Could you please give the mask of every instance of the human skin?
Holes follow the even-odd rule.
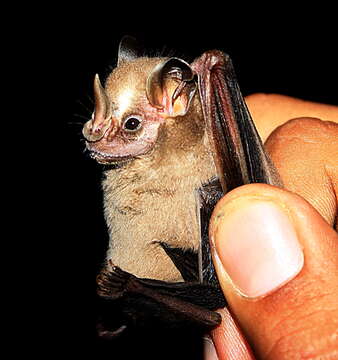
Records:
[[[338,107],[308,102],[280,95],[255,94],[246,98],[247,104],[266,147],[285,184],[283,189],[261,184],[250,184],[233,190],[220,200],[215,209],[210,224],[210,233],[214,263],[221,286],[229,305],[229,309],[219,310],[223,318],[222,324],[211,333],[212,342],[207,340],[205,359],[338,359],[337,333],[338,325],[338,237],[336,231],[338,180]],[[240,243],[241,235],[252,234],[253,243],[244,244],[255,251],[244,253],[236,259],[236,266],[243,271],[239,275],[223,250],[233,246],[227,235],[235,230]],[[287,243],[284,255],[274,249],[277,261],[279,256],[287,260],[291,257],[289,275],[286,267],[280,268],[262,255],[261,246],[279,237]],[[269,274],[264,284],[260,284],[260,278],[254,278],[258,274],[254,266],[246,280],[245,268],[259,260],[260,256],[265,264],[263,275]],[[276,222],[276,226],[270,229],[260,223],[260,215],[268,222]],[[239,283],[245,291],[240,290]]]

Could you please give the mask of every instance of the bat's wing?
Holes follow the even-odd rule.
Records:
[[[222,188],[218,179],[212,179],[208,184],[204,184],[197,192],[196,196],[197,208],[197,215],[199,219],[200,231],[200,239],[199,266],[200,270],[199,277],[200,282],[210,285],[218,289],[219,299],[221,300],[219,308],[223,307],[227,304],[219,285],[212,260],[209,239],[209,223],[213,210],[217,203],[224,194]]]
[[[219,287],[210,253],[208,235],[208,227],[211,214],[218,200],[227,192],[239,186],[250,183],[265,183],[281,187],[281,181],[275,168],[265,151],[262,143],[241,93],[230,57],[222,52],[214,50],[205,53],[192,64],[192,70],[197,75],[199,94],[211,152],[213,156],[218,178],[199,189],[197,202],[199,206],[198,214],[200,218],[201,232],[201,250],[202,254],[199,259],[199,263],[202,270],[200,277],[203,283]]]
[[[227,192],[234,188],[244,184],[253,183],[265,183],[280,186],[281,182],[278,175],[263,146],[239,88],[232,63],[230,57],[220,51],[214,50],[205,53],[192,64],[192,68],[197,75],[199,92],[203,113],[206,123],[208,136],[218,175],[223,191]]]

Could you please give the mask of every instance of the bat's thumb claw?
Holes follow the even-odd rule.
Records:
[[[107,340],[111,340],[117,337],[123,333],[127,328],[127,326],[126,325],[122,325],[117,329],[113,331],[105,329],[101,323],[98,323],[97,326],[97,330],[98,336],[102,339]]]

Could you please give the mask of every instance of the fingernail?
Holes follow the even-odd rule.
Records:
[[[226,215],[218,217],[213,237],[217,254],[234,287],[245,297],[254,298],[264,296],[280,287],[296,276],[302,268],[304,262],[303,253],[297,238],[296,232],[287,214],[277,204],[255,200],[249,202],[226,212]]]
[[[215,347],[210,337],[205,337],[203,343],[204,341],[204,357],[202,357],[206,360],[217,360],[219,359],[217,355]]]

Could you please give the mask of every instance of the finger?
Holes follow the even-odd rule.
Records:
[[[288,191],[262,184],[251,184],[236,189],[226,195],[216,206],[211,222],[210,233],[214,263],[221,286],[228,301],[230,308],[258,358],[267,359],[287,359],[313,357],[329,354],[337,350],[336,344],[338,323],[337,299],[338,295],[338,235],[310,204],[300,197]]]
[[[257,93],[246,97],[245,99],[258,131],[263,141],[265,141],[272,131],[276,128],[289,120],[289,119],[303,117],[305,116],[338,122],[338,106],[317,103],[303,100],[287,96],[275,94],[269,94]]]
[[[210,338],[205,340],[205,359],[208,360],[254,360],[254,357],[248,344],[234,320],[227,309],[225,308],[218,311],[222,317],[222,321],[221,325],[212,331],[211,335],[213,342]]]
[[[285,188],[300,195],[313,205],[330,225],[334,225],[336,219],[337,207],[338,181],[338,165],[337,161],[338,149],[338,124],[313,118],[300,118],[291,120],[282,126],[276,129],[269,137],[265,146],[271,157],[283,180]]]

